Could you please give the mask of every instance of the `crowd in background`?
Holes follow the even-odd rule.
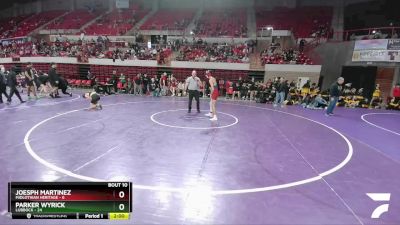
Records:
[[[126,60],[158,60],[159,64],[163,64],[165,60],[172,52],[169,47],[156,46],[155,48],[149,48],[145,45],[133,44],[126,46],[117,46],[110,50],[109,45],[110,43],[108,39],[100,38],[96,40],[92,40],[72,42],[67,39],[63,39],[59,38],[54,42],[48,42],[42,39],[38,41],[21,43],[16,43],[14,42],[7,45],[0,45],[0,57],[4,58],[7,57],[33,57],[37,56],[56,57],[76,57],[79,62],[88,62],[89,58],[109,59],[125,61]]]
[[[279,43],[276,43],[272,42],[269,47],[260,53],[260,57],[261,59],[262,65],[269,64],[304,64],[308,65],[313,64],[312,60],[306,56],[302,50],[303,50],[304,44],[300,46],[299,50],[296,50],[292,48],[287,49],[283,49]]]
[[[257,82],[254,77],[250,79],[246,78],[244,79],[240,78],[236,81],[217,79],[220,95],[225,96],[226,99],[250,101],[255,101],[259,103],[266,103],[273,104],[275,107],[287,105],[300,105],[305,108],[312,109],[323,109],[327,107],[329,102],[329,90],[321,91],[317,84],[308,80],[303,84],[301,80],[295,81],[296,80],[289,81],[282,77],[267,80],[266,82],[258,81]],[[126,77],[123,73],[118,74],[115,70],[111,77],[105,82],[101,82],[95,77],[89,75],[89,79],[93,80],[92,84],[97,92],[104,94],[116,94],[123,93],[143,96],[147,95],[156,97],[165,96],[175,96],[182,97],[187,95],[185,88],[185,81],[176,79],[174,75],[165,73],[159,75],[149,76],[146,74],[139,74],[132,79]],[[396,110],[400,110],[400,84],[394,87],[392,97],[387,102],[382,98],[379,84],[377,84],[371,98],[366,97],[363,92],[363,88],[357,89],[352,87],[349,82],[340,88],[340,97],[337,104],[339,107],[356,108],[370,108],[379,109],[384,108]],[[208,82],[202,81],[200,88],[200,96],[205,97],[210,97],[210,88]]]
[[[329,102],[330,98],[329,90],[321,91],[317,84],[313,83],[309,80],[304,83],[299,79],[298,81],[292,80],[290,81],[282,77],[267,80],[266,82],[256,81],[254,77],[250,78],[240,78],[236,81],[217,79],[219,93],[227,99],[250,101],[273,104],[275,107],[287,105],[300,105],[305,108],[312,109],[322,109],[326,108]],[[187,95],[185,80],[179,80],[172,74],[163,73],[159,75],[149,76],[145,73],[139,74],[132,79],[128,77],[124,74],[113,71],[112,75],[104,82],[100,82],[98,78],[88,70],[87,80],[90,81],[90,85],[96,92],[106,95],[123,93],[144,96],[152,96],[156,97],[165,96],[174,96],[183,97]],[[66,91],[70,81],[65,79],[56,72],[56,65],[53,63],[48,73],[37,71],[32,67],[32,64],[28,64],[27,68],[17,72],[14,66],[9,72],[2,69],[0,79],[4,86],[8,84],[7,78],[8,74],[14,74],[15,79],[15,89],[20,88],[26,88],[29,96],[31,91],[37,97],[36,89],[45,96],[57,97],[59,92],[53,87],[62,86],[63,93],[70,94]],[[379,83],[376,85],[371,98],[366,97],[363,92],[363,88],[355,89],[350,82],[340,87],[340,97],[337,104],[339,107],[356,108],[368,108],[379,109],[383,108],[395,110],[400,110],[400,83],[394,87],[390,97],[386,100],[382,98],[381,92]],[[205,97],[210,97],[210,91],[209,83],[203,80],[200,87],[200,96]],[[62,85],[55,85],[55,81],[51,83],[51,77],[59,82],[60,80]],[[29,89],[35,85],[35,89]]]
[[[208,62],[218,62],[241,63],[249,63],[249,49],[246,44],[240,43],[242,44],[229,44],[225,43],[221,44],[216,43],[210,44],[205,42],[201,43],[198,43],[194,45],[185,45],[180,48],[179,54],[176,59],[179,61],[185,61]]]
[[[44,39],[20,43],[14,42],[0,44],[0,58],[13,57],[33,57],[37,56],[52,57],[76,57],[79,62],[88,62],[89,58],[107,59],[120,60],[157,60],[159,64],[165,64],[174,51],[178,51],[179,53],[175,60],[182,61],[213,62],[244,63],[250,63],[249,54],[254,52],[255,44],[252,40],[245,43],[220,43],[208,43],[200,38],[193,39],[193,43],[189,43],[186,38],[172,41],[168,41],[161,39],[156,41],[154,45],[150,48],[145,44],[138,41],[134,43],[119,43],[111,42],[106,36],[102,37],[100,36],[96,39],[71,41],[61,35],[53,42],[44,41]],[[304,59],[300,55],[298,59]]]

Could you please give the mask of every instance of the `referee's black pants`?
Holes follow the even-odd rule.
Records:
[[[197,109],[198,113],[200,111],[200,107],[199,92],[198,90],[189,90],[189,98],[188,111],[190,112],[192,107],[192,103],[193,97],[194,97],[196,101]]]
[[[7,99],[8,99],[8,95],[6,91],[6,86],[2,84],[0,84],[0,103],[3,103],[3,100],[2,95],[4,94],[6,98]]]
[[[23,101],[17,88],[15,87],[17,86],[11,86],[10,88],[10,92],[8,98],[8,100],[6,101],[11,102],[11,100],[14,94],[16,95],[21,102],[23,102]]]

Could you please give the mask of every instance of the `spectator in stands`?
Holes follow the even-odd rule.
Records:
[[[268,64],[283,64],[287,63],[296,64],[312,64],[312,62],[303,52],[292,50],[294,49],[282,49],[279,45],[272,43],[270,47],[261,52],[260,55],[261,61],[263,65]]]
[[[381,39],[382,38],[382,34],[380,30],[375,30],[377,31],[373,31],[373,39]]]
[[[305,39],[301,39],[299,43],[299,51],[302,52],[304,51],[304,47],[306,43]]]

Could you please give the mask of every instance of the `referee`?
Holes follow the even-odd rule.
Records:
[[[185,90],[188,89],[189,95],[188,113],[191,113],[192,103],[193,97],[195,98],[197,105],[197,112],[200,113],[200,107],[199,94],[199,90],[201,82],[199,78],[195,75],[197,74],[195,70],[193,70],[192,73],[192,75],[186,79],[185,88]]]

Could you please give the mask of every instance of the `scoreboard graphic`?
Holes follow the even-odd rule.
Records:
[[[9,199],[8,206],[8,210],[11,214],[13,219],[99,219],[122,220],[130,219],[130,215],[132,211],[132,184],[129,182],[10,182],[8,185],[8,193]]]

